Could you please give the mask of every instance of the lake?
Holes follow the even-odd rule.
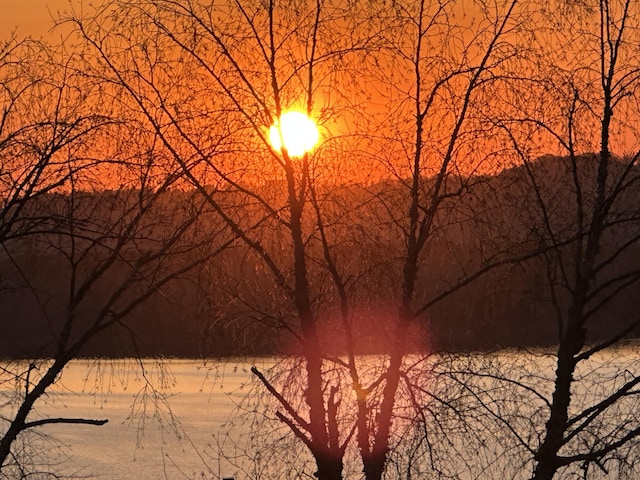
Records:
[[[245,395],[251,378],[250,367],[255,361],[230,361],[170,360],[162,367],[146,360],[144,374],[137,362],[118,360],[76,360],[69,365],[54,393],[47,398],[30,420],[45,417],[68,417],[110,420],[104,425],[47,425],[38,430],[51,438],[36,436],[35,443],[39,454],[47,457],[41,461],[56,464],[56,470],[82,477],[93,477],[104,480],[208,479],[237,476],[237,469],[217,462],[215,458],[219,433]],[[147,380],[159,389],[153,392],[149,387]],[[56,442],[62,443],[62,449],[52,448]],[[258,363],[270,364],[270,360],[262,360]]]
[[[254,364],[263,371],[276,364],[276,359],[194,360],[173,359],[162,362],[126,360],[76,360],[71,363],[52,392],[30,418],[67,417],[110,420],[104,425],[49,425],[37,429],[27,443],[36,462],[70,476],[106,480],[209,480],[225,478],[294,478],[295,472],[304,471],[309,478],[315,469],[304,448],[291,439],[291,433],[276,419],[268,396],[255,394],[255,379],[249,370]],[[407,380],[428,388],[423,397],[415,398],[424,405],[430,427],[428,444],[410,421],[397,421],[393,439],[401,445],[389,466],[401,478],[410,461],[414,477],[430,475],[432,464],[453,478],[527,478],[532,468],[526,452],[505,430],[496,429],[496,411],[525,438],[535,439],[546,419],[544,396],[550,397],[554,365],[552,356],[543,352],[503,352],[492,354],[407,359],[414,365]],[[575,407],[592,405],[640,370],[638,348],[634,346],[598,355],[576,373]],[[614,432],[623,422],[635,426],[638,402],[636,394],[597,426],[603,435]],[[6,400],[13,394],[6,384],[0,390],[0,414],[10,413]],[[346,478],[360,478],[358,462],[348,462],[344,473]],[[398,401],[397,414],[407,419],[415,416],[407,402]],[[289,388],[300,374],[289,366],[283,379]],[[608,475],[596,471],[588,478],[617,478],[613,468]],[[372,357],[371,365],[380,364],[380,358]],[[509,380],[495,380],[496,372]],[[585,440],[576,436],[576,444]]]

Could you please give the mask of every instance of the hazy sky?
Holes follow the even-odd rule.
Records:
[[[52,17],[56,12],[68,9],[70,4],[69,0],[0,0],[0,39],[6,39],[14,29],[19,37],[30,35],[37,37],[46,37],[50,35],[49,30],[52,25]],[[81,0],[73,0],[73,5],[79,5]],[[82,0],[85,4],[90,0]]]

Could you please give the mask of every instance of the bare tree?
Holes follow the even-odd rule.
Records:
[[[154,146],[154,132],[146,131],[114,103],[104,103],[104,97],[95,97],[99,85],[86,76],[82,56],[67,56],[27,42],[5,52],[3,70],[4,117],[1,143],[3,203],[2,216],[3,279],[5,290],[18,297],[18,308],[3,312],[2,329],[7,334],[21,322],[36,322],[48,336],[34,339],[42,343],[23,352],[24,361],[7,362],[0,371],[0,384],[12,394],[3,400],[0,445],[0,469],[2,477],[25,478],[34,473],[27,457],[30,434],[49,424],[104,424],[107,420],[66,417],[33,418],[38,406],[60,380],[68,363],[83,353],[88,345],[119,329],[137,345],[128,320],[132,312],[151,297],[163,295],[169,284],[231,244],[200,197],[181,190],[182,171],[163,168],[163,150]],[[36,304],[36,312],[24,308]],[[42,475],[56,475],[49,470]]]
[[[532,44],[541,53],[537,62],[532,62],[529,74],[503,90],[513,106],[498,122],[512,144],[521,186],[521,219],[524,227],[545,251],[529,268],[537,272],[548,307],[544,311],[555,319],[557,346],[552,365],[537,383],[514,382],[536,408],[531,418],[543,421],[523,426],[514,417],[496,414],[516,444],[521,445],[523,456],[530,458],[533,479],[547,479],[567,475],[630,477],[637,471],[635,459],[640,425],[629,416],[637,407],[637,386],[640,382],[631,347],[624,347],[623,340],[637,334],[638,320],[634,306],[639,276],[637,254],[640,237],[637,197],[639,174],[637,163],[639,153],[635,117],[640,66],[634,53],[638,38],[638,13],[634,2],[606,0],[576,4],[565,2],[544,6],[536,17],[537,25]]]
[[[464,198],[479,180],[475,174],[496,168],[491,160],[495,154],[490,131],[482,123],[482,110],[492,104],[489,95],[502,63],[520,55],[519,46],[513,37],[520,23],[515,1],[479,4],[477,23],[457,23],[453,18],[464,7],[456,2],[438,3],[418,2],[395,5],[399,29],[389,28],[388,47],[382,53],[382,62],[394,66],[388,77],[388,111],[382,131],[389,134],[379,139],[376,154],[397,178],[404,191],[401,210],[393,207],[383,192],[375,196],[390,214],[386,222],[402,243],[397,277],[387,288],[400,288],[395,296],[394,322],[389,339],[388,364],[370,388],[361,385],[356,375],[353,380],[361,405],[359,409],[357,438],[366,477],[370,479],[382,478],[389,456],[391,431],[401,383],[408,375],[403,364],[410,349],[411,332],[438,302],[507,259],[497,254],[491,257],[479,255],[476,264],[463,265],[449,280],[437,279],[438,272],[429,273],[430,267],[441,253],[435,248],[444,230],[451,230],[450,221],[464,228],[464,214],[451,214],[464,208]],[[378,382],[383,384],[378,405],[367,405],[367,395]],[[403,396],[412,398],[412,383],[408,382]],[[356,357],[350,356],[351,371],[355,371]],[[440,288],[428,288],[435,281],[440,280]]]
[[[303,397],[254,368],[253,372],[279,404],[278,417],[314,456],[319,479],[341,479],[346,449],[355,438],[366,478],[381,479],[388,461],[393,427],[411,336],[433,304],[507,259],[496,255],[458,272],[445,289],[422,295],[422,290],[432,279],[424,272],[430,246],[447,220],[447,214],[473,185],[473,174],[490,165],[491,154],[477,155],[478,142],[492,143],[483,115],[494,100],[490,92],[502,63],[519,55],[516,34],[519,23],[515,2],[481,3],[475,13],[480,20],[475,24],[455,21],[466,13],[461,2],[395,2],[391,4],[322,2],[232,2],[223,4],[161,0],[144,2],[109,2],[90,16],[70,15],[77,31],[107,70],[106,82],[123,91],[193,185],[249,250],[244,265],[271,278],[248,283],[269,292],[270,304],[256,304],[247,287],[233,295],[261,321],[289,332],[304,363]],[[299,108],[316,119],[324,130],[322,146],[297,158],[285,149],[275,150],[267,140],[267,129],[288,109]],[[379,306],[389,314],[385,354],[373,368],[357,356],[358,328],[375,310],[366,300],[387,287]],[[351,261],[361,232],[373,229],[385,230],[392,249],[385,252],[384,266]],[[390,176],[400,190],[395,199],[370,185]],[[354,192],[348,201],[336,191],[350,186]],[[227,149],[227,156],[211,156],[213,147]],[[385,270],[387,285],[370,275]],[[336,339],[347,357],[335,356]]]
[[[348,7],[310,3],[204,5],[194,2],[161,2],[130,4],[114,2],[99,12],[95,22],[77,18],[77,27],[112,71],[111,80],[122,87],[159,136],[187,177],[238,238],[250,247],[250,261],[269,273],[278,290],[274,295],[286,301],[285,308],[269,314],[280,327],[289,330],[299,342],[304,361],[305,388],[304,401],[287,397],[258,370],[253,370],[285,411],[277,414],[315,458],[318,478],[342,478],[344,452],[353,433],[338,431],[339,400],[335,387],[327,394],[326,369],[320,335],[320,312],[310,280],[313,251],[318,240],[309,201],[318,163],[310,154],[294,159],[285,148],[276,152],[267,141],[265,130],[286,110],[295,106],[313,115],[315,103],[326,92],[327,103],[336,91],[331,83],[347,70],[347,55],[368,46],[355,17],[347,17]],[[210,146],[229,128],[233,129],[225,144],[230,154],[221,162],[209,155]],[[105,15],[115,8],[119,17],[133,20],[126,25],[116,25]],[[128,57],[119,58],[118,49],[108,49],[110,40],[121,42]],[[169,86],[155,80],[176,71],[187,74],[175,77]],[[331,104],[320,110],[320,121],[331,113]],[[148,37],[150,28],[154,29],[152,39],[139,44],[140,35]],[[280,188],[270,195],[264,179]],[[129,60],[139,67],[132,70],[125,67]],[[113,27],[123,28],[115,36]]]
[[[93,92],[82,93],[72,67],[56,61],[55,57],[60,54],[53,47],[28,39],[20,41],[11,37],[0,49],[0,99],[2,106],[0,121],[0,154],[3,162],[0,177],[2,193],[2,203],[0,211],[0,242],[28,234],[31,229],[36,229],[46,219],[22,214],[38,197],[59,189],[67,184],[71,175],[93,163],[90,157],[83,157],[82,145],[89,138],[95,138],[99,129],[112,121],[108,118],[80,107]]]

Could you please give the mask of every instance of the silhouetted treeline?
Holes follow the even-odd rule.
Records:
[[[527,172],[523,166],[507,169],[496,175],[466,178],[463,193],[453,195],[439,212],[437,231],[422,262],[419,301],[427,302],[491,260],[504,260],[501,265],[436,303],[420,321],[413,348],[457,350],[488,349],[511,346],[542,346],[556,343],[558,330],[549,296],[544,223],[553,223],[554,231],[572,230],[572,184],[566,180],[568,164],[562,158],[542,157]],[[286,323],[289,313],[272,278],[240,240],[206,263],[169,283],[130,313],[127,325],[105,331],[89,343],[81,354],[88,356],[172,355],[189,357],[268,354],[296,350]],[[39,228],[10,244],[1,256],[0,299],[0,355],[10,357],[52,356],[64,317],[70,271],[62,243],[70,241],[70,233],[59,234],[68,213],[65,195],[50,194],[30,206],[29,214],[40,219]],[[398,276],[389,273],[398,268],[400,245],[389,224],[393,215],[406,211],[402,182],[386,182],[373,185],[353,185],[322,193],[326,219],[333,219],[330,241],[348,274],[358,279],[349,294],[359,299],[352,316],[357,350],[366,353],[383,351],[386,339],[386,315],[393,304],[388,286]],[[593,318],[592,335],[602,338],[621,327],[616,320],[640,307],[638,286],[613,297]],[[318,291],[316,303],[323,313],[325,349],[339,352],[345,344],[334,318],[339,305],[322,287],[324,271],[312,268],[311,279]],[[136,192],[122,191],[76,194],[74,205],[92,211],[92,217],[108,221],[116,205],[124,205],[136,196]],[[616,207],[627,220],[607,231],[611,251],[630,229],[640,228],[635,218],[637,197],[631,194]],[[608,266],[611,272],[640,263],[640,243],[625,251]],[[188,191],[166,192],[162,208],[184,210],[191,198]],[[255,220],[250,203],[237,194],[222,192],[248,222]],[[91,300],[107,294],[109,278],[104,279],[105,290],[94,286],[81,316],[92,317]],[[596,174],[588,155],[581,159],[583,185]],[[199,229],[223,228],[211,213],[201,216]],[[262,240],[276,245],[282,240],[266,221]],[[263,193],[277,198],[280,184],[264,184]],[[172,226],[159,223],[148,228],[155,235]],[[536,201],[543,196],[548,209],[542,217]]]

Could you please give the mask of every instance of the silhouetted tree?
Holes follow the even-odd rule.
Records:
[[[301,389],[291,389],[257,369],[252,370],[279,405],[278,417],[315,457],[318,479],[342,479],[345,451],[354,438],[367,479],[381,479],[387,464],[397,403],[404,392],[405,356],[418,346],[410,341],[430,307],[506,259],[498,255],[461,269],[435,292],[427,286],[434,280],[424,273],[430,244],[447,222],[447,213],[470,188],[471,173],[490,167],[491,154],[478,155],[479,142],[491,147],[490,135],[483,130],[482,116],[492,98],[493,74],[504,60],[518,55],[518,47],[509,43],[519,22],[514,3],[480,4],[475,25],[454,19],[465,12],[461,2],[391,2],[234,2],[226,4],[163,1],[108,2],[91,15],[69,18],[106,72],[95,70],[149,124],[188,180],[249,250],[238,269],[241,277],[232,296],[261,322],[288,331],[303,362]],[[304,110],[321,125],[323,141],[315,151],[294,159],[285,148],[277,152],[268,142],[267,129],[290,108]],[[384,353],[373,366],[357,356],[360,331],[378,316],[378,346]],[[403,185],[394,199],[370,186],[391,176]],[[361,235],[382,234],[373,244],[383,257],[374,258],[359,250]],[[336,194],[337,190],[355,182],[361,185],[352,203]],[[211,155],[223,148],[228,155]]]
[[[537,270],[557,328],[557,347],[552,366],[542,366],[538,383],[517,382],[521,393],[528,392],[535,422],[523,425],[515,416],[501,415],[497,408],[488,407],[505,426],[515,444],[521,445],[523,458],[529,457],[533,472],[530,477],[539,480],[580,473],[585,478],[600,474],[628,478],[634,475],[640,424],[629,416],[637,407],[637,388],[640,378],[633,364],[634,349],[625,349],[623,340],[637,332],[638,320],[635,306],[640,272],[637,255],[640,240],[638,147],[635,118],[640,65],[634,52],[640,35],[637,6],[633,1],[605,1],[544,5],[537,17],[531,45],[539,52],[526,77],[504,89],[514,108],[495,121],[502,127],[512,145],[521,187],[521,221],[544,252],[530,268]]]
[[[1,145],[3,202],[1,243],[4,287],[19,299],[17,308],[2,312],[0,328],[9,333],[15,324],[42,325],[33,331],[48,332],[37,348],[24,351],[24,360],[3,363],[0,372],[0,384],[6,395],[0,420],[0,469],[2,477],[28,478],[33,472],[29,457],[29,434],[48,424],[104,424],[106,420],[66,417],[33,419],[33,413],[63,375],[65,367],[91,342],[104,341],[119,328],[127,335],[129,314],[152,296],[160,296],[170,283],[224,249],[231,242],[210,217],[207,205],[200,197],[185,193],[178,203],[168,191],[181,188],[182,172],[161,167],[162,150],[154,146],[154,132],[146,132],[114,103],[105,103],[85,76],[83,59],[27,42],[5,50],[2,68],[4,101]],[[21,308],[27,304],[38,306],[30,311]],[[42,277],[54,273],[57,282]]]
[[[27,235],[34,231],[47,229],[52,219],[29,211],[31,204],[40,197],[60,189],[68,183],[72,175],[88,167],[93,163],[84,147],[90,138],[94,142],[100,129],[112,121],[96,111],[82,108],[94,92],[88,88],[82,93],[76,73],[71,65],[57,62],[55,58],[59,53],[52,47],[30,39],[19,40],[11,38],[0,46],[0,100],[2,107],[0,114],[0,156],[2,164],[0,175],[1,202],[0,209],[0,242]]]

